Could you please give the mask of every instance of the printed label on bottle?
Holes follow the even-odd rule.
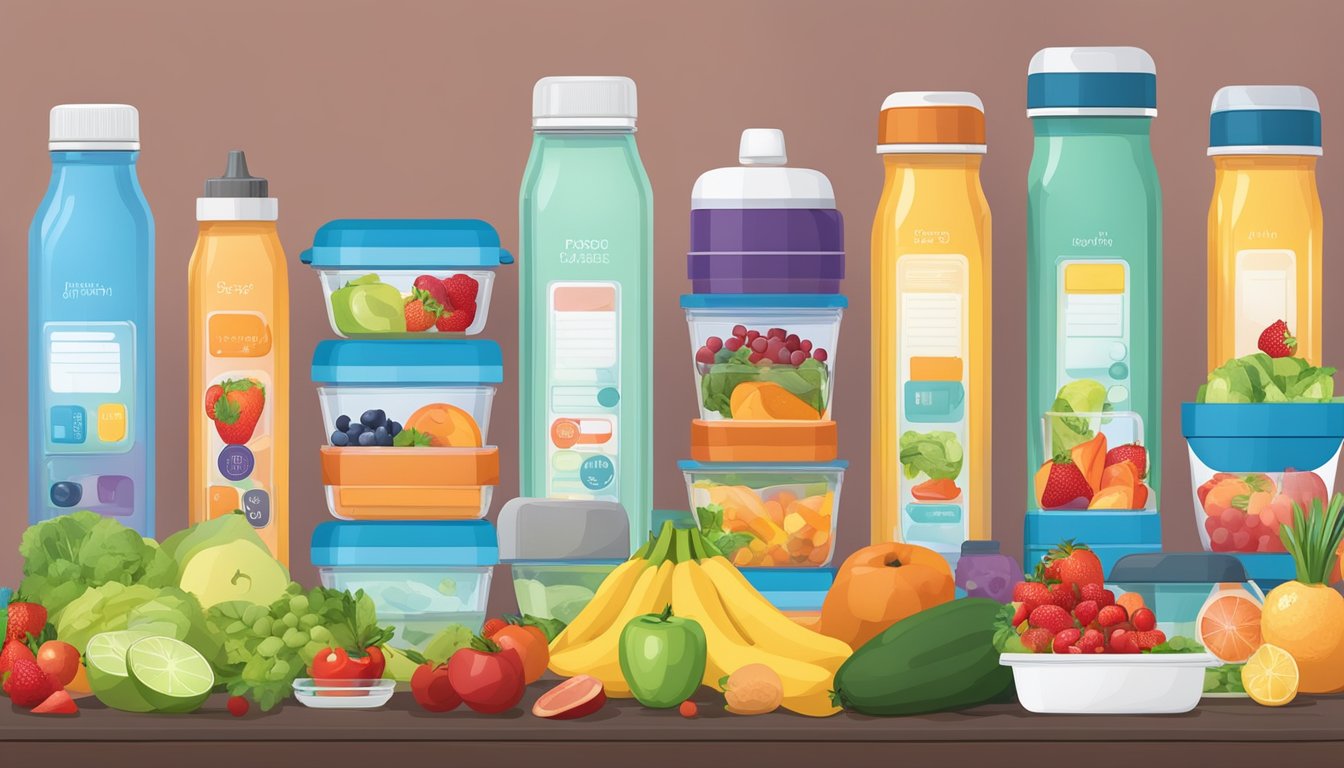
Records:
[[[1288,323],[1290,330],[1297,330],[1297,273],[1295,252],[1285,249],[1251,249],[1238,251],[1235,256],[1234,309],[1234,353],[1237,357],[1258,352],[1259,336],[1268,326],[1281,319]]]
[[[553,282],[548,289],[547,421],[549,425],[545,495],[550,498],[619,500],[618,478],[620,409],[621,405],[619,349],[622,305],[619,284],[605,281],[575,282]]]
[[[956,552],[969,536],[967,444],[968,440],[967,410],[969,337],[969,260],[962,254],[917,255],[900,256],[896,269],[898,336],[898,380],[902,389],[899,424],[901,524],[900,540],[945,552]]]
[[[1082,379],[1095,380],[1105,387],[1107,402],[1117,411],[1131,410],[1130,398],[1132,373],[1131,312],[1132,299],[1130,269],[1124,261],[1112,259],[1084,259],[1065,257],[1058,262],[1057,348],[1056,390],[1068,383]]]
[[[208,444],[207,498],[205,507],[211,519],[240,509],[255,528],[265,528],[272,516],[270,491],[273,487],[273,432],[270,402],[273,366],[270,329],[263,315],[250,312],[215,312],[206,317],[206,390],[203,394],[198,418],[205,419],[204,430]],[[238,365],[241,358],[253,360],[246,367]]]
[[[46,355],[46,389],[40,394],[44,399],[46,450],[52,454],[91,454],[126,453],[134,443],[134,378],[135,326],[126,322],[101,323],[49,323],[44,326],[42,342]]]

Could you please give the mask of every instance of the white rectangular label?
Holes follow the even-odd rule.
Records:
[[[122,350],[113,333],[95,332],[69,332],[53,331],[50,335],[49,364],[49,384],[52,392],[64,394],[114,394],[120,392],[122,375],[121,364]]]
[[[1292,250],[1241,250],[1235,256],[1235,320],[1234,353],[1239,356],[1257,352],[1260,333],[1280,318],[1288,323],[1290,330],[1297,330],[1297,312],[1296,257]]]

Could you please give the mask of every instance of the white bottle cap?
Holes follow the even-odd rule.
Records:
[[[1211,113],[1245,110],[1275,110],[1320,112],[1319,102],[1313,91],[1307,87],[1294,85],[1231,85],[1219,89],[1213,98],[1211,106]]]
[[[138,111],[134,106],[119,104],[69,104],[53,107],[50,113],[49,150],[54,151],[119,151],[140,150],[140,142]]]
[[[540,79],[534,86],[533,103],[533,127],[545,129],[634,129],[637,116],[637,95],[635,82],[628,77],[612,76],[552,76]]]
[[[757,128],[751,128],[743,130],[739,147],[739,164],[746,166],[781,166],[787,164],[787,157],[783,132],[779,129]]]
[[[785,167],[787,158],[783,133],[778,129],[751,128],[743,131],[739,146],[739,166],[713,169],[702,174],[697,180],[692,191],[691,209],[832,209],[836,207],[833,188],[827,177],[819,171],[805,168]]]
[[[1034,54],[1029,64],[1028,74],[1065,73],[1137,73],[1156,74],[1155,63],[1150,54],[1138,47],[1125,46],[1099,47],[1051,47],[1040,50]]]

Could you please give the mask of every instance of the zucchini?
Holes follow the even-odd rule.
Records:
[[[980,598],[963,598],[935,606],[897,622],[857,650],[837,671],[833,696],[837,705],[864,714],[881,716],[912,715],[954,710],[1010,699],[1014,692],[1012,670],[999,664],[999,653],[993,644],[996,619],[1003,606],[996,601]]]

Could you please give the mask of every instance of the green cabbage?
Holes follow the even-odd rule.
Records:
[[[900,453],[899,458],[907,478],[914,479],[922,472],[932,479],[956,479],[960,474],[964,459],[964,450],[956,434],[946,431],[932,431],[924,433],[908,431],[901,435],[899,442]]]
[[[1334,368],[1312,366],[1306,361],[1296,357],[1272,358],[1262,352],[1230,360],[1210,373],[1206,383],[1200,387],[1196,399],[1200,403],[1232,403],[1327,402],[1333,399],[1333,380]]]

